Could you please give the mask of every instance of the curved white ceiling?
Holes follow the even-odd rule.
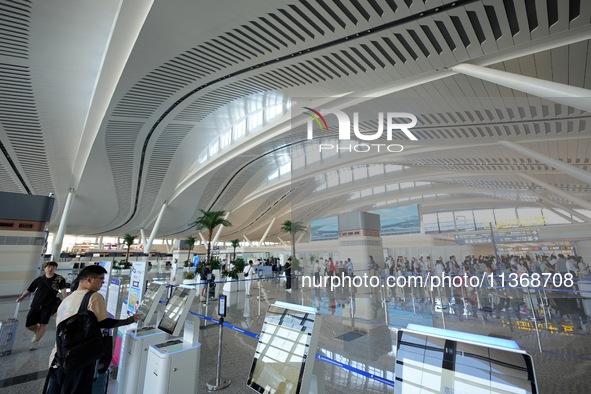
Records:
[[[69,0],[52,5],[42,0],[0,0],[0,191],[57,195],[51,230],[57,229],[69,189],[76,191],[66,232],[74,234],[138,234],[141,227],[149,232],[163,204],[167,204],[157,236],[184,236],[201,209],[225,209],[234,227],[223,230],[222,239],[240,238],[259,239],[273,220],[272,235],[286,218],[297,220],[397,203],[398,198],[417,198],[423,213],[449,209],[525,206],[580,208],[591,196],[589,183],[568,168],[589,171],[591,115],[584,110],[591,86],[589,70],[591,27],[591,1],[492,2],[471,0],[382,0],[216,1],[162,0],[138,2]],[[392,142],[404,145],[404,153],[363,154],[343,152],[314,161],[311,151],[319,142],[334,143],[337,132],[334,116],[328,115],[328,134],[308,142],[303,107],[359,110],[361,129],[367,133],[377,129],[377,111],[410,112],[417,116],[413,142],[396,132]],[[201,164],[197,156],[238,121],[249,97],[278,94],[293,107]],[[516,75],[560,83],[555,96],[569,96],[568,87],[576,87],[581,100],[572,102],[518,91],[516,82],[484,80],[464,74],[462,63]],[[319,188],[320,175],[340,169],[380,163],[406,166],[405,177],[388,179],[388,173],[330,188]],[[362,201],[349,199],[356,190],[414,180],[433,184],[395,193],[377,193]],[[267,179],[285,159],[306,147],[305,167],[294,168],[291,178]],[[559,169],[498,141],[510,141],[571,166]],[[440,193],[450,198],[420,198]]]

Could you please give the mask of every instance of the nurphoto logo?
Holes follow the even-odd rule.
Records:
[[[328,124],[324,116],[329,113],[337,117],[339,131],[338,140],[346,142],[351,141],[352,137],[351,129],[354,133],[353,139],[364,141],[374,141],[382,137],[384,133],[384,123],[386,123],[385,131],[387,140],[391,142],[394,131],[402,131],[407,138],[414,141],[418,140],[409,129],[416,125],[417,119],[414,114],[399,112],[387,112],[384,116],[384,112],[378,112],[378,130],[374,133],[368,134],[362,133],[359,129],[359,112],[353,112],[353,123],[352,128],[350,117],[344,112],[340,110],[327,110],[321,109],[320,111],[307,107],[303,107],[310,112],[305,112],[306,115],[310,117],[307,124],[307,139],[311,141],[314,137],[314,122],[321,131],[328,132]],[[398,144],[380,144],[376,143],[344,144],[332,144],[324,143],[319,145],[319,151],[328,150],[334,150],[338,151],[345,150],[351,152],[366,152],[377,151],[400,152],[404,149],[402,145]],[[402,119],[400,118],[409,119],[411,122],[403,123],[399,123],[395,120]]]

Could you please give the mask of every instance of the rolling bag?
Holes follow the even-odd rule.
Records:
[[[17,318],[20,305],[20,303],[17,303],[15,312],[14,317],[6,320],[0,320],[0,355],[7,355],[11,354],[15,341],[19,322]]]
[[[98,373],[93,383],[92,390],[92,394],[106,394],[107,392],[110,374],[110,369],[107,369],[106,371],[102,373]]]

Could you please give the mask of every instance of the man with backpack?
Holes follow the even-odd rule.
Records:
[[[105,351],[110,353],[113,349],[99,349],[94,352],[88,352],[83,355],[84,359],[73,364],[74,360],[68,360],[69,355],[67,349],[61,347],[68,343],[68,338],[63,338],[63,333],[67,331],[64,325],[72,322],[75,316],[82,317],[82,313],[94,319],[95,329],[112,328],[130,324],[138,321],[140,316],[136,314],[126,319],[121,320],[109,318],[103,296],[98,293],[104,282],[106,271],[102,266],[92,265],[83,269],[78,276],[79,282],[78,289],[65,299],[58,308],[56,320],[57,327],[56,338],[56,343],[50,357],[50,368],[46,382],[44,393],[53,394],[60,394],[91,393],[94,376],[98,361]],[[83,303],[87,304],[85,308],[80,308]],[[86,342],[78,345],[85,346]],[[89,341],[97,338],[88,338]],[[90,313],[86,314],[87,309]]]

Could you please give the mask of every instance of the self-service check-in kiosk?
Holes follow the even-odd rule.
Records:
[[[480,394],[513,393],[534,394],[538,392],[532,357],[520,348],[517,343],[511,340],[431,327],[409,324],[406,329],[398,330],[395,373],[396,377],[395,393],[465,393]]]
[[[190,323],[185,329],[184,338],[175,338],[164,342],[151,345],[148,352],[143,386],[145,394],[190,393],[197,392],[199,371],[200,344],[196,342],[195,325]],[[158,329],[174,337],[179,335],[192,303],[195,297],[195,289],[176,287],[165,309],[163,318],[158,325]]]
[[[166,286],[153,283],[150,283],[145,292],[141,303],[137,313],[141,315],[141,318],[138,322],[138,328],[133,330],[128,330],[124,336],[121,355],[121,359],[117,378],[121,393],[142,393],[148,350],[150,345],[159,343],[165,341],[168,337],[167,333],[152,326],[147,325],[140,328],[141,323],[147,324],[151,322],[154,316],[166,288]]]
[[[253,390],[260,393],[324,393],[323,372],[319,370],[320,364],[315,362],[321,323],[321,315],[317,314],[315,308],[276,301],[273,305],[269,305],[255,354],[247,384]]]

